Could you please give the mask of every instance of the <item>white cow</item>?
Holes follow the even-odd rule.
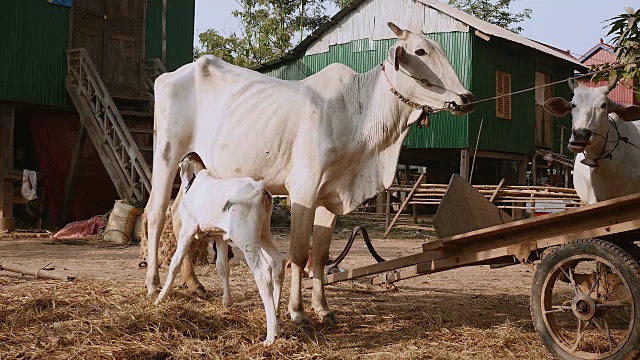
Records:
[[[618,104],[607,97],[608,93],[615,87],[617,80],[606,86],[595,88],[580,86],[570,79],[569,84],[574,95],[571,102],[558,97],[547,100],[544,105],[545,109],[555,116],[562,117],[570,113],[572,114],[572,132],[568,147],[576,154],[573,178],[576,191],[583,202],[588,204],[640,192],[640,134],[637,128],[631,121],[640,119],[640,106]]]
[[[198,153],[213,176],[218,178],[249,177],[265,181],[268,190],[275,195],[289,195],[292,203],[290,258],[292,262],[292,276],[289,312],[294,324],[305,324],[309,322],[301,301],[301,273],[307,261],[311,231],[313,227],[313,269],[322,269],[326,262],[336,217],[350,212],[363,202],[392,184],[402,143],[412,123],[428,124],[428,113],[435,108],[443,108],[456,115],[472,112],[474,97],[463,87],[439,43],[388,23],[400,40],[390,49],[385,65],[360,75],[344,65],[334,64],[302,81],[285,81],[229,64],[213,56],[206,56],[173,72],[161,75],[155,82],[155,142],[152,189],[146,211],[149,229],[147,288],[151,295],[159,282],[157,267],[157,243],[161,232],[175,174],[180,159],[192,152]],[[322,272],[315,272],[313,281],[312,304],[322,321],[331,324],[336,320],[326,303]]]
[[[171,290],[175,278],[188,250],[193,238],[205,234],[213,234],[216,238],[218,268],[223,279],[224,285],[223,301],[225,305],[231,305],[231,297],[229,287],[229,269],[226,251],[227,247],[226,241],[231,238],[244,254],[248,266],[253,274],[264,305],[267,321],[267,333],[265,346],[273,343],[277,334],[277,316],[284,273],[285,260],[271,240],[270,221],[272,209],[272,196],[265,188],[263,182],[247,178],[215,179],[206,169],[193,174],[189,161],[183,161],[179,165],[184,194],[177,211],[182,222],[176,251],[172,258],[165,284],[156,301],[156,305],[165,298]]]

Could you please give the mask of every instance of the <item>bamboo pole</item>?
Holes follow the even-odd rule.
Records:
[[[425,175],[426,174],[422,173],[416,182],[412,190],[407,196],[393,219],[386,229],[386,230],[383,236],[383,239],[385,239],[399,217],[401,213],[412,197],[413,194],[420,184]]]
[[[67,275],[59,274],[43,268],[33,269],[29,269],[23,266],[0,261],[0,270],[5,270],[5,271],[18,273],[24,275],[29,275],[38,278],[57,280],[68,281],[72,281],[76,278],[71,275]]]

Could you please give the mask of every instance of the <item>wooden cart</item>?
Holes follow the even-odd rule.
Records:
[[[520,263],[537,263],[531,291],[531,313],[535,327],[549,351],[564,359],[634,359],[640,357],[640,247],[633,242],[640,240],[640,193],[558,213],[517,221],[513,220],[455,174],[433,222],[440,240],[424,244],[422,253],[385,261],[367,266],[327,275],[326,283],[330,284],[376,274],[384,274],[372,280],[373,284],[383,284],[465,266],[478,265],[502,266]]]

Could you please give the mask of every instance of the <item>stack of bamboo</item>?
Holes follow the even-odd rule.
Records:
[[[506,186],[502,185],[474,185],[474,188],[491,201],[501,208],[516,209],[545,210],[569,207],[578,207],[584,205],[579,198],[574,189],[566,188],[542,186]],[[439,205],[441,202],[447,189],[448,185],[444,184],[421,184],[413,194],[408,204],[423,205]],[[396,188],[391,187],[390,191],[409,191],[412,189]]]

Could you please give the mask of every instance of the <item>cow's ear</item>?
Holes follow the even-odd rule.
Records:
[[[555,97],[546,101],[543,106],[545,110],[555,116],[559,117],[563,117],[571,112],[571,103],[565,99],[560,97]]]
[[[398,45],[390,49],[390,53],[391,61],[394,65],[395,70],[397,71],[399,70],[399,66],[405,53],[405,49],[402,45]]]
[[[610,113],[616,113],[622,120],[627,121],[631,121],[640,120],[640,107],[636,105],[632,105],[620,104],[609,99],[608,100],[608,108]]]
[[[181,161],[183,162],[179,163],[179,167],[180,177],[183,177],[186,173],[189,167],[189,163],[186,161]]]

